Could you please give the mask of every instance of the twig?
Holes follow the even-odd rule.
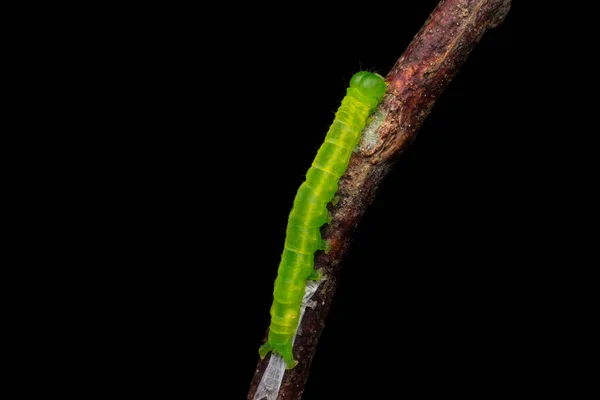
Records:
[[[327,254],[318,252],[315,261],[315,268],[321,268],[327,277],[313,298],[318,306],[307,311],[301,323],[302,335],[297,338],[294,347],[294,356],[300,362],[295,368],[286,372],[279,394],[278,399],[301,399],[315,350],[336,290],[341,261],[350,244],[352,231],[374,199],[379,185],[401,153],[413,140],[435,102],[486,31],[500,24],[504,19],[511,5],[511,0],[442,0],[386,77],[389,84],[386,96],[378,109],[376,117],[363,134],[363,138],[357,150],[352,157],[347,171],[340,181],[337,195],[340,201],[332,208],[332,223],[323,229],[323,237],[331,241],[331,251]],[[255,391],[268,362],[268,358],[259,361],[247,398],[253,400]]]

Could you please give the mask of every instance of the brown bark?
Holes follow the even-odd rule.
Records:
[[[401,153],[413,140],[435,102],[485,32],[503,22],[511,4],[511,0],[442,0],[386,77],[389,86],[385,97],[378,109],[378,116],[365,132],[357,152],[353,154],[347,171],[340,181],[337,195],[340,201],[332,208],[332,223],[323,229],[323,236],[331,241],[331,249],[328,254],[318,252],[315,261],[315,268],[321,268],[327,277],[313,298],[317,305],[314,309],[307,309],[301,324],[302,334],[295,339],[294,356],[300,362],[293,370],[287,370],[277,399],[301,399],[312,359],[337,286],[340,263],[348,248],[353,230],[373,200],[379,185]],[[252,400],[268,361],[268,357],[259,361],[247,398]]]

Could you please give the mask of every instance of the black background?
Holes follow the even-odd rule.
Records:
[[[420,1],[415,4],[367,5],[327,9],[296,4],[281,9],[253,4],[187,15],[187,9],[144,22],[151,30],[136,28],[119,44],[120,55],[104,61],[106,70],[123,82],[108,110],[128,116],[113,135],[115,148],[103,160],[103,167],[115,174],[97,194],[104,206],[96,211],[101,225],[109,227],[97,257],[116,266],[98,275],[109,282],[97,309],[103,314],[101,354],[117,345],[115,372],[107,380],[119,379],[176,397],[186,392],[199,399],[220,391],[214,398],[237,399],[246,396],[269,320],[272,289],[283,244],[287,217],[296,191],[326,133],[352,74],[364,68],[386,75],[438,2]],[[491,393],[497,390],[499,376],[509,376],[496,365],[516,327],[506,314],[516,273],[509,258],[520,242],[511,234],[514,208],[519,196],[508,171],[513,156],[512,80],[515,64],[511,50],[513,9],[501,26],[485,35],[439,99],[415,140],[383,183],[377,197],[355,232],[352,247],[345,259],[337,293],[312,365],[303,399],[392,398],[408,395]],[[115,310],[105,314],[106,303]]]

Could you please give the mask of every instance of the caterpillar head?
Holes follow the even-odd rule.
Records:
[[[355,74],[351,79],[350,83],[350,87],[358,89],[362,94],[371,98],[376,98],[378,102],[380,102],[386,90],[386,84],[383,77],[379,74],[373,73],[366,71],[360,71]]]

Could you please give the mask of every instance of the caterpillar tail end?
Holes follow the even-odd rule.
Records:
[[[260,346],[259,351],[259,355],[261,359],[264,359],[267,354],[273,350],[273,346],[271,345],[270,341],[267,340],[264,344]]]
[[[293,359],[292,348],[292,344],[288,343],[280,345],[273,345],[268,339],[259,349],[259,355],[262,360],[268,353],[272,351],[280,355],[284,360],[286,365],[286,369],[291,369],[295,367],[299,362]]]

